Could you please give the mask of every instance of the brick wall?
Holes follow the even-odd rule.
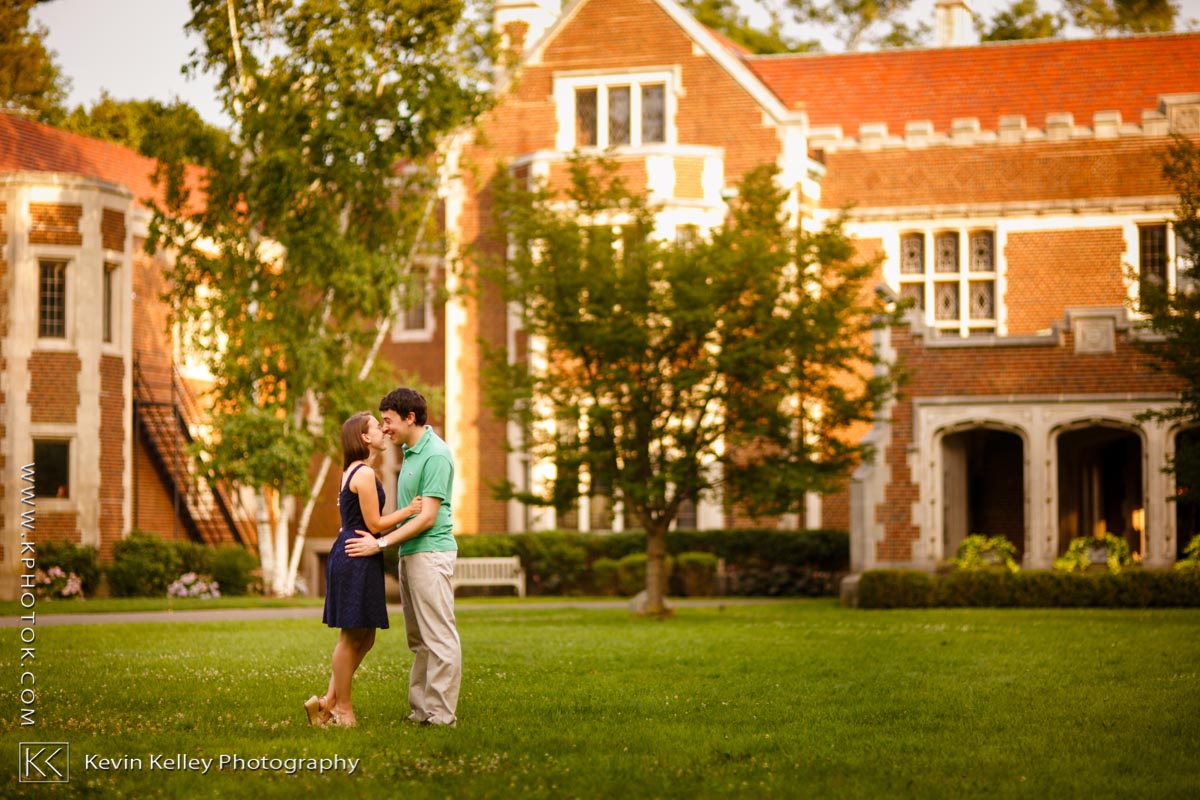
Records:
[[[123,446],[126,436],[124,425],[124,362],[122,358],[113,356],[102,356],[100,365],[101,377],[100,415],[101,419],[100,442],[100,469],[104,479],[100,482],[99,511],[100,543],[101,557],[107,559],[111,554],[112,544],[121,539],[124,526],[123,501],[125,490],[123,479],[124,471]]]
[[[79,225],[82,214],[82,205],[74,204],[30,203],[29,207],[32,224],[29,237],[30,244],[44,244],[74,246],[81,246],[82,240]]]
[[[827,176],[822,185],[822,207],[837,208],[853,203],[863,207],[897,207],[955,203],[994,203],[1064,201],[1094,198],[1161,196],[1175,193],[1163,177],[1159,157],[1168,144],[1168,139],[1147,137],[1126,139],[969,146],[916,149],[899,148],[870,151],[848,150],[829,153],[826,157]]]
[[[32,423],[75,423],[79,402],[78,376],[82,363],[75,352],[58,352],[36,351],[30,355],[29,366],[31,380],[29,402]]]
[[[5,255],[7,251],[6,245],[8,241],[7,228],[7,203],[0,200],[0,341],[7,340],[8,328],[10,294],[9,277]],[[0,481],[0,530],[6,530],[6,522],[4,513],[7,481]],[[5,414],[0,413],[0,441],[8,442],[8,435]],[[0,381],[0,409],[7,409],[7,399],[5,389],[8,380]],[[5,355],[5,348],[0,347],[0,375],[7,375],[7,361]],[[6,474],[7,458],[4,451],[0,448],[0,475]],[[5,560],[4,548],[0,544],[0,563]]]
[[[130,487],[133,494],[133,508],[130,526],[140,530],[155,533],[165,540],[171,540],[174,516],[174,509],[171,494],[161,479],[140,438],[134,445],[134,469],[136,473],[133,479],[136,488]],[[179,539],[187,539],[186,531],[181,523],[178,528]]]
[[[102,214],[101,231],[102,245],[105,249],[119,251],[123,251],[125,246],[126,230],[124,213],[113,209],[104,208]]]
[[[1119,228],[1015,233],[1008,235],[1005,253],[1008,268],[1006,298],[1009,335],[1032,334],[1047,329],[1062,318],[1066,307],[1123,306],[1126,300],[1122,260],[1125,248],[1123,233]]]

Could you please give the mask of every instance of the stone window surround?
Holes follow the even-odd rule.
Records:
[[[32,423],[29,428],[29,453],[32,461],[33,441],[47,440],[64,441],[68,443],[68,496],[64,498],[54,497],[37,497],[36,502],[39,511],[54,512],[72,512],[77,510],[79,502],[79,478],[78,449],[76,441],[77,429],[75,425],[64,423]]]
[[[1135,220],[1133,235],[1130,239],[1128,252],[1129,256],[1127,263],[1134,264],[1140,276],[1141,270],[1141,237],[1143,229],[1156,226],[1165,226],[1167,230],[1166,237],[1166,255],[1168,291],[1174,291],[1179,285],[1179,274],[1180,262],[1179,255],[1180,242],[1173,220],[1162,218],[1150,218]],[[1136,291],[1135,287],[1131,287],[1131,291]]]
[[[424,305],[424,326],[420,328],[407,328],[406,308],[400,310],[395,323],[391,326],[390,337],[392,342],[416,342],[427,343],[433,340],[436,329],[436,320],[433,301],[434,291],[434,279],[438,271],[442,266],[442,260],[434,256],[417,256],[414,260],[425,272],[424,289],[422,293],[422,301]]]
[[[575,103],[576,89],[596,88],[605,90],[611,86],[630,86],[630,144],[610,148],[618,152],[641,149],[641,85],[664,84],[664,141],[644,145],[648,147],[677,144],[675,120],[678,108],[678,99],[682,93],[679,67],[659,67],[615,72],[590,70],[584,71],[556,72],[552,79],[553,87],[552,91],[558,125],[555,148],[562,152],[571,152],[578,149],[591,152],[608,150],[607,125],[600,122],[607,120],[606,91],[598,91],[597,146],[577,149]]]

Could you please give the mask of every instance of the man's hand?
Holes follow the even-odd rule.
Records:
[[[372,556],[382,552],[382,543],[378,541],[374,535],[366,531],[358,530],[356,532],[359,536],[347,540],[345,546],[345,550],[348,555],[352,557],[363,557]]]

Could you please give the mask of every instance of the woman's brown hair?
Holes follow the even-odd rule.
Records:
[[[343,471],[355,460],[367,460],[370,456],[370,448],[361,438],[369,429],[369,425],[372,415],[370,411],[360,411],[348,418],[342,428]]]

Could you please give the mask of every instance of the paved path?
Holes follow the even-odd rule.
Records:
[[[36,616],[36,627],[96,624],[115,624],[310,619],[320,623],[323,611],[322,607],[283,607],[279,608],[205,609],[167,611],[95,613],[43,613]],[[496,611],[527,611],[573,609],[588,610],[629,609],[630,600],[612,600],[491,603],[483,604],[460,603],[455,607],[457,612]],[[765,598],[698,598],[669,600],[668,605],[674,608],[734,606],[789,602],[789,600]],[[0,617],[0,628],[14,628],[28,625],[19,616]],[[389,605],[389,612],[397,616],[401,614],[400,605]]]

